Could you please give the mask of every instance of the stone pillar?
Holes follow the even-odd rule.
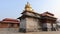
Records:
[[[51,29],[52,31],[56,31],[56,24],[54,23],[52,23],[52,28]]]
[[[56,24],[53,24],[54,31],[56,31]]]
[[[52,28],[51,23],[47,23],[47,30],[50,31],[51,31],[51,26]]]

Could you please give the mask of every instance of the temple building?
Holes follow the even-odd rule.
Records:
[[[57,30],[56,25],[57,25],[56,22],[57,18],[54,17],[54,14],[47,12],[43,12],[45,13],[41,14],[41,25],[42,23],[41,27],[42,25],[42,30],[44,31],[48,31],[46,30],[51,31],[56,31]]]
[[[1,21],[0,22],[0,28],[19,28],[19,24],[20,20],[16,19],[8,18],[6,18]]]
[[[56,31],[57,30],[56,27],[56,22],[57,18],[54,17],[54,14],[47,12],[45,12],[41,14],[34,12],[34,11],[30,4],[27,2],[26,6],[25,4],[25,9],[24,10],[21,14],[23,15],[17,19],[20,19],[20,23],[19,30],[21,32],[27,32],[40,31]]]

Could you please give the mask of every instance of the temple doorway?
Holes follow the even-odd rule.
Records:
[[[42,25],[42,31],[47,31],[47,25],[48,24],[44,23]]]

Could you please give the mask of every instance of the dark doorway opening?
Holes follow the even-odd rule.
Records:
[[[56,31],[56,29],[55,28],[51,28],[52,31]]]
[[[43,28],[42,27],[42,31],[47,31],[47,27]]]

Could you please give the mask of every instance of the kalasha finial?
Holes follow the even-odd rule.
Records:
[[[27,4],[30,4],[28,1]]]
[[[29,2],[27,2],[27,5],[26,3],[25,8],[31,8],[31,6]]]
[[[32,8],[29,2],[27,2],[27,4],[25,6],[25,10],[30,11],[32,11]]]

